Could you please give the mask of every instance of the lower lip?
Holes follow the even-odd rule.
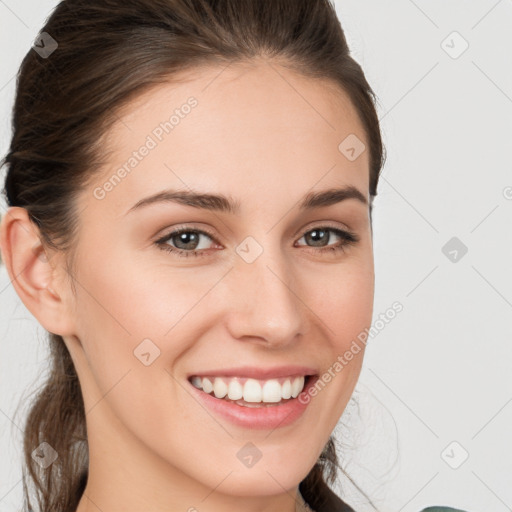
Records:
[[[215,397],[206,393],[189,383],[203,403],[211,410],[234,424],[241,427],[253,429],[273,429],[287,426],[295,422],[304,412],[309,404],[311,397],[307,397],[309,388],[313,387],[319,376],[315,376],[309,378],[302,392],[295,398],[278,405],[255,407],[247,407],[238,405],[233,402],[226,401]],[[302,396],[305,398],[304,403],[298,400]]]

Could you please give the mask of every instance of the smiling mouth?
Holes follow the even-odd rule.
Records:
[[[206,394],[223,401],[235,403],[240,406],[256,408],[278,406],[294,400],[317,375],[299,375],[270,379],[257,379],[237,377],[224,377],[220,376],[210,377],[195,375],[188,379],[193,386]]]

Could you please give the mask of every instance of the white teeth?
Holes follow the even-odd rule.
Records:
[[[281,386],[277,380],[268,380],[264,385],[262,391],[262,398],[264,402],[278,402],[282,400],[282,395]]]
[[[256,380],[252,379],[248,379],[244,384],[243,393],[243,399],[247,402],[262,402],[262,389],[260,385]]]
[[[293,378],[279,379],[271,379],[264,381],[248,378],[243,385],[237,377],[232,378],[218,377],[213,378],[194,376],[191,383],[197,388],[209,394],[213,391],[215,398],[228,398],[233,401],[242,399],[246,402],[253,403],[263,402],[268,403],[277,403],[284,399],[296,398],[303,389],[305,381],[305,376],[301,376]]]
[[[297,378],[293,381],[292,388],[291,397],[296,398],[303,388],[304,384],[304,376]]]
[[[213,390],[213,385],[210,379],[209,379],[205,377],[205,378],[202,379],[202,388],[204,392],[209,393]]]
[[[228,398],[231,400],[238,400],[242,398],[243,396],[243,388],[241,384],[236,380],[232,380],[229,382],[228,389]]]
[[[288,399],[291,397],[292,385],[291,387],[291,382],[289,379],[285,381],[282,386],[282,396],[284,399]]]
[[[197,388],[202,389],[202,380],[200,377],[196,376],[195,375],[192,379],[192,384]]]
[[[213,389],[214,393],[217,398],[224,398],[228,392],[228,388],[226,384],[223,380],[219,378],[215,378]]]

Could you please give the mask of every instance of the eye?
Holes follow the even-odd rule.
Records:
[[[208,242],[201,244],[201,237],[214,241],[214,237],[207,232],[192,228],[180,227],[154,243],[161,249],[173,253],[180,257],[199,256],[203,256],[207,254]],[[354,233],[336,228],[324,226],[315,228],[306,232],[300,240],[304,239],[313,244],[313,248],[319,248],[312,252],[339,251],[344,251],[346,246],[355,244],[359,241],[359,237]],[[342,240],[335,245],[322,245],[331,240],[332,234]],[[170,241],[174,245],[169,245]]]
[[[319,252],[332,251],[336,252],[345,250],[346,246],[355,244],[359,241],[359,237],[354,233],[336,228],[324,226],[325,227],[318,227],[306,232],[304,236],[300,240],[304,239],[313,243],[315,247],[320,247]],[[331,240],[331,236],[332,233],[342,241],[335,245],[328,245],[324,246],[323,243]]]
[[[201,237],[213,239],[212,235],[204,231],[196,229],[181,227],[162,238],[155,243],[163,250],[176,254],[181,257],[196,256],[202,256],[206,254],[204,250],[199,251],[196,249],[205,249],[208,247],[201,246]],[[166,242],[172,241],[178,247],[173,247]]]

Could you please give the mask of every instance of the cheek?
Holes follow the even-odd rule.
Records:
[[[373,311],[374,291],[374,275],[372,261],[360,262],[353,264],[342,264],[334,266],[332,271],[319,272],[314,279],[308,280],[309,289],[305,295],[308,299],[306,303],[321,320],[324,327],[325,336],[331,340],[331,344],[338,350],[344,350],[358,334],[371,324]]]
[[[131,372],[130,380],[139,380],[142,386],[151,386],[155,373],[147,370],[160,367],[160,381],[162,379],[164,357],[168,368],[185,348],[180,343],[180,338],[172,335],[198,298],[181,282],[176,282],[170,277],[162,278],[162,273],[145,271],[135,260],[105,255],[103,260],[83,266],[78,280],[81,286],[77,286],[77,335],[81,342],[90,366],[101,392],[105,392],[127,372]]]
[[[79,278],[83,285],[79,291],[78,308],[83,333],[93,330],[103,338],[108,338],[113,346],[117,340],[125,340],[131,351],[145,338],[163,339],[170,336],[174,328],[198,302],[209,284],[204,281],[202,286],[194,286],[187,272],[176,268],[171,268],[156,264],[152,265],[135,258],[128,258],[121,254],[112,254],[93,264],[84,265]],[[127,347],[118,343],[119,349],[124,351]]]
[[[334,428],[345,408],[356,385],[361,369],[365,352],[367,332],[372,322],[374,290],[374,277],[371,265],[351,269],[347,268],[340,270],[338,280],[335,275],[328,278],[324,277],[318,281],[326,291],[322,295],[318,290],[312,308],[322,320],[328,355],[324,362],[325,366],[320,377],[321,382],[317,383],[318,396],[323,398],[317,404],[320,408],[318,412],[319,421],[327,434]]]
[[[107,259],[95,266],[84,267],[78,279],[82,285],[77,291],[78,326],[77,335],[83,346],[88,365],[82,372],[85,377],[83,385],[86,410],[94,406],[93,414],[105,415],[120,428],[127,427],[137,436],[155,440],[156,449],[161,439],[161,429],[164,424],[179,437],[184,425],[183,417],[176,414],[176,404],[181,399],[179,386],[172,375],[172,366],[189,347],[191,336],[184,336],[183,331],[187,326],[187,314],[205,291],[187,289],[185,280],[177,281],[169,275],[164,279],[158,269],[150,271],[118,258],[115,272]]]

